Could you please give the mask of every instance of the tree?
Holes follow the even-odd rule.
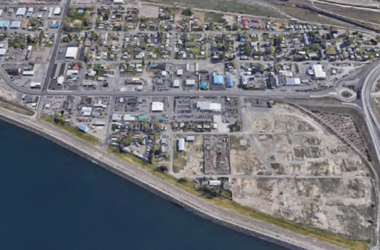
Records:
[[[86,27],[90,25],[91,21],[91,19],[89,15],[85,15],[83,21],[83,25]]]
[[[262,74],[263,73],[265,69],[265,66],[262,64],[260,63],[258,64],[259,70]]]
[[[182,12],[183,15],[188,16],[192,16],[193,14],[193,10],[190,6],[189,8],[184,9]]]
[[[39,34],[39,45],[40,47],[43,40],[44,36],[44,32],[41,30]]]
[[[126,137],[123,138],[122,143],[122,144],[126,145],[130,145],[133,141],[133,138],[131,133],[128,133]]]

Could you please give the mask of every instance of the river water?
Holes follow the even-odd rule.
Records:
[[[167,201],[43,138],[2,121],[0,122],[0,249],[9,250],[27,250],[31,249],[46,250],[140,250],[159,249],[202,250],[216,249],[251,250],[279,250],[284,248],[244,235],[202,219]]]

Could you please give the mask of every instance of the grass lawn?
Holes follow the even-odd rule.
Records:
[[[78,20],[82,21],[83,22],[85,16],[85,12],[81,13],[79,13],[76,11],[73,16],[72,18],[71,16],[71,21]]]
[[[72,126],[68,124],[62,125],[59,123],[55,123],[52,117],[45,114],[41,114],[40,119],[42,121],[46,123],[53,125],[61,130],[66,132],[77,137],[86,142],[94,146],[99,144],[100,142],[101,141],[97,138],[91,135],[80,131],[75,127]]]
[[[210,203],[215,206],[240,215],[268,223],[287,230],[303,235],[347,249],[356,250],[364,250],[368,248],[368,243],[363,241],[355,241],[336,236],[331,233],[316,229],[305,227],[303,225],[287,221],[252,209],[239,204],[235,202],[221,197],[217,197],[212,199],[206,199],[203,194],[196,190],[195,186],[192,182],[188,181],[180,183],[176,178],[168,174],[156,171],[152,165],[129,154],[124,153],[120,153],[117,147],[110,146],[106,149],[107,153],[124,161],[130,164],[140,168],[172,185],[177,187]]]
[[[180,170],[183,170],[185,165],[186,165],[186,161],[184,157],[186,157],[186,152],[179,152],[176,150],[175,149],[173,156],[173,169],[174,173],[179,173]]]

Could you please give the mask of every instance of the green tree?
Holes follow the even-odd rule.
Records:
[[[41,30],[39,34],[39,46],[41,46],[44,36],[44,32]]]
[[[131,133],[128,133],[126,137],[123,138],[122,143],[122,144],[126,145],[130,145],[133,141],[133,138]]]

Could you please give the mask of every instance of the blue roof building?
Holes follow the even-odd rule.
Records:
[[[224,84],[224,80],[222,75],[215,75],[214,78],[214,84],[217,85],[222,85]]]
[[[79,130],[83,132],[87,133],[89,129],[86,125],[81,124],[77,127],[78,129]]]
[[[100,117],[100,112],[96,111],[94,111],[93,113],[92,111],[92,116],[95,117]]]
[[[203,90],[208,89],[208,85],[204,82],[202,81],[200,84],[200,89]]]
[[[52,24],[51,23],[50,28],[58,28],[58,24]]]
[[[232,78],[228,75],[226,78],[227,87],[232,88],[234,85]]]

